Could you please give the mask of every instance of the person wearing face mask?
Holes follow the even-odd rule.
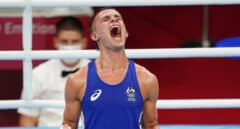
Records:
[[[32,85],[33,93],[33,99],[56,100],[64,100],[64,93],[65,85],[68,75],[77,71],[82,67],[88,64],[89,60],[83,59],[60,59],[58,60],[49,60],[45,62],[34,68],[33,73],[33,81]],[[82,23],[77,18],[73,17],[63,17],[56,25],[56,33],[53,40],[54,41],[54,45],[57,50],[64,50],[68,51],[86,49],[86,39],[83,34],[84,29]],[[59,126],[62,120],[63,109],[44,108],[42,109],[29,109],[19,108],[18,113],[20,114],[19,121],[20,126],[30,127],[37,126],[47,127],[54,126]]]

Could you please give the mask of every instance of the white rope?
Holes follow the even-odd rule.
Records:
[[[24,8],[23,15],[23,31],[22,29],[23,34],[22,36],[23,40],[22,44],[24,53],[23,66],[23,86],[24,90],[23,97],[25,100],[31,100],[32,98],[32,85],[31,87],[32,81],[32,62],[30,52],[31,54],[32,48],[32,8],[30,5],[30,0],[25,0],[26,2],[26,8]]]
[[[23,0],[0,0],[0,8],[23,8],[25,5],[25,1]]]
[[[227,57],[240,56],[240,47],[234,48],[187,48],[167,49],[127,49],[126,52],[128,57],[131,58],[143,58],[147,59],[160,58],[189,58],[218,57]],[[42,51],[44,50],[40,51],[33,51],[29,53],[29,56],[34,60],[44,59],[75,58],[96,58],[99,54],[99,52],[95,50],[89,50],[69,51],[56,51],[52,50],[48,51]],[[22,60],[26,58],[25,52],[21,51],[0,51],[0,60]]]
[[[170,99],[168,99],[163,100],[158,100],[157,103],[157,108],[160,109],[192,109],[219,108],[240,108],[240,99],[175,99],[177,100]],[[64,101],[58,100],[34,100],[30,101],[18,100],[3,100],[1,101],[0,102],[0,109],[7,109],[26,108],[64,108]]]
[[[116,0],[89,0],[91,1],[85,0],[68,0],[68,2],[65,1],[67,0],[32,0],[30,4],[34,7],[76,7],[93,6],[97,7],[108,6],[112,6],[110,7],[117,6],[161,6],[190,5],[225,5],[240,4],[240,0],[118,0],[116,3]],[[24,0],[11,0],[5,1],[1,0],[0,3],[0,7],[23,7],[26,5],[25,4]]]
[[[50,1],[48,0],[33,0],[33,4],[31,4],[35,7],[56,7],[61,6],[59,7],[68,6],[109,6],[113,7],[114,6],[159,6],[182,5],[214,5],[233,4],[240,4],[240,1],[238,0],[196,0],[154,0],[118,0],[116,3],[116,0],[93,0],[89,1],[85,0],[73,0],[70,2],[65,2],[65,0]]]
[[[37,17],[44,18],[42,17],[49,18],[55,17],[72,16],[86,16],[90,17],[93,16],[93,9],[89,7],[83,7],[69,8],[65,7],[61,8],[58,7],[54,8],[34,8],[32,11],[32,13],[33,17]],[[23,17],[22,16],[22,8],[3,8],[5,9],[0,9],[0,17],[9,18]]]
[[[181,100],[159,100],[157,103],[157,108],[160,109],[194,109],[211,108],[240,108],[240,99],[183,99]]]

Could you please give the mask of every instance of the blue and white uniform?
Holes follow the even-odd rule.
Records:
[[[133,61],[129,60],[129,64],[127,72],[124,78],[119,84],[113,85],[108,84],[101,80],[97,73],[95,62],[94,60],[88,64],[88,68],[87,83],[85,94],[82,101],[82,113],[84,121],[84,129],[141,129],[140,125],[140,121],[142,116],[143,104],[143,99],[140,90],[139,85],[137,80],[135,64]]]

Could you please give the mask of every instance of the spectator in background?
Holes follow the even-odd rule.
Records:
[[[75,72],[80,68],[88,64],[89,60],[77,59],[62,59],[58,60],[49,60],[45,62],[34,68],[33,73],[33,85],[32,83],[33,90],[33,99],[38,99],[59,100],[64,100],[64,92],[66,80],[68,75]],[[77,18],[73,17],[65,17],[59,21],[56,25],[56,33],[54,37],[54,45],[56,49],[61,50],[78,50],[86,48],[86,39],[83,34],[84,28],[82,23]],[[62,119],[63,109],[43,108],[45,109],[25,109],[21,108],[17,110],[20,115],[20,121],[19,119],[20,126],[29,126],[27,127],[36,126],[42,126],[46,127],[53,126],[60,126]]]

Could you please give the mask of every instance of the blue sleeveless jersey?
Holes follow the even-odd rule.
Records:
[[[95,62],[94,60],[88,64],[88,68],[87,83],[85,94],[82,101],[82,110],[84,129],[140,129],[140,123],[142,115],[143,101],[138,82],[135,69],[135,65],[133,61],[129,60],[128,70],[123,80],[119,83],[115,85],[110,85],[102,81],[97,74],[96,69]]]

